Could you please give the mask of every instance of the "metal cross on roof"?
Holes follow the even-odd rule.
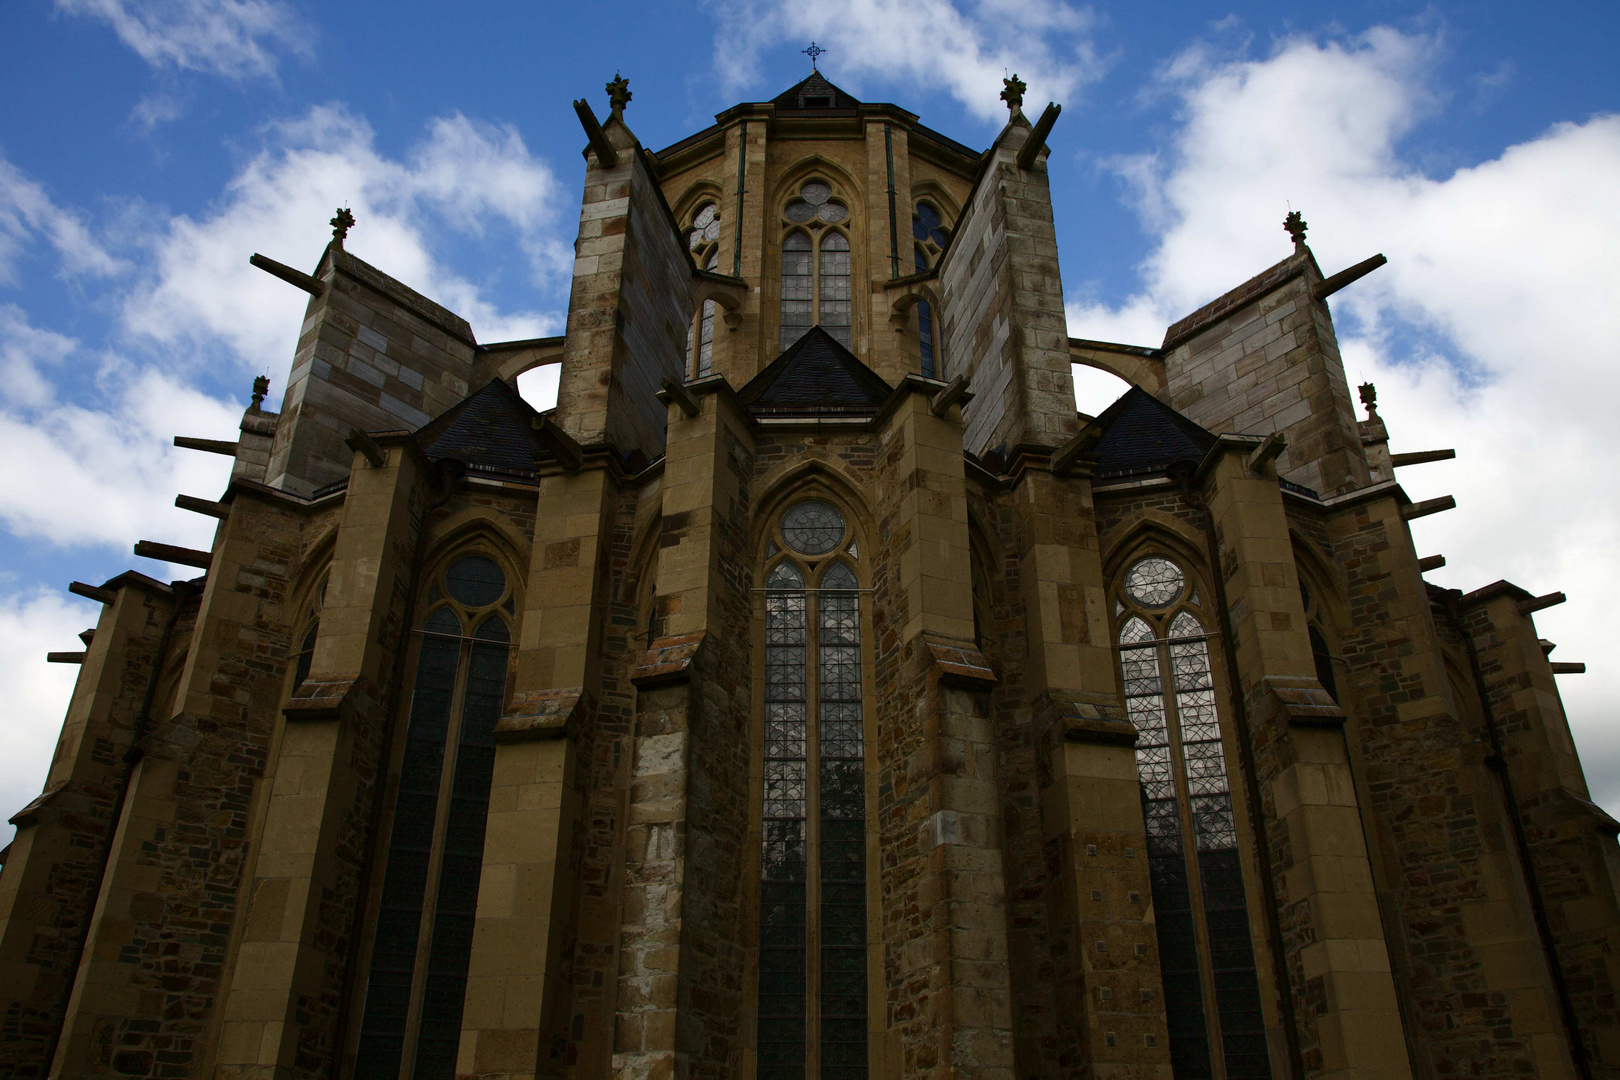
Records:
[[[801,52],[809,56],[812,60],[813,71],[817,70],[817,61],[820,55],[824,54],[827,50],[819,47],[813,40],[809,47]]]

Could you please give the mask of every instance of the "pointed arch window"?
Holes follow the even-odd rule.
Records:
[[[853,345],[850,239],[842,229],[827,227],[846,223],[850,212],[825,181],[809,180],[783,210],[784,225],[787,230],[782,241],[780,348],[786,350],[812,326],[819,325],[848,349]]]
[[[1334,666],[1335,658],[1322,629],[1323,614],[1316,603],[1315,594],[1307,585],[1303,574],[1300,576],[1300,587],[1302,603],[1306,617],[1309,641],[1318,682],[1336,703],[1339,699]]]
[[[948,240],[948,234],[938,211],[927,200],[916,203],[913,221],[914,251],[914,265],[918,272],[926,271],[936,264]],[[934,314],[928,301],[919,301],[916,306],[920,374],[929,378],[938,378],[934,337]]]
[[[406,727],[367,980],[355,1072],[356,1080],[449,1080],[454,1074],[471,948],[494,758],[494,729],[503,709],[511,636],[506,614],[516,608],[507,574],[495,560],[476,553],[453,560],[428,591],[428,615],[418,632],[415,682]]]
[[[695,265],[710,271],[717,271],[721,220],[718,205],[712,202],[703,202],[694,211],[691,225],[687,232],[689,247]],[[703,377],[711,374],[716,303],[711,300],[703,303],[688,333],[686,348],[686,370],[689,378]]]
[[[792,505],[776,523],[765,577],[765,649],[762,756],[760,908],[756,1043],[758,1080],[863,1080],[868,1074],[869,1044],[866,803],[867,793],[859,580],[853,564],[858,550],[842,513],[824,500],[805,500]]]
[[[1196,612],[1196,597],[1182,568],[1170,559],[1153,556],[1136,561],[1126,572],[1116,604],[1117,636],[1127,714],[1139,733],[1136,751],[1173,1071],[1178,1078],[1253,1080],[1271,1077],[1237,829],[1205,628]]]
[[[302,625],[299,648],[294,660],[294,675],[291,686],[294,691],[303,683],[310,673],[319,630],[320,619],[330,576],[323,576],[319,586],[316,590]]]

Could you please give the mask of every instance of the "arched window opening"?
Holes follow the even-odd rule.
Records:
[[[309,675],[319,631],[320,618],[329,581],[329,577],[323,577],[309,608],[303,623],[304,632],[296,655],[294,675],[290,689],[295,690]]]
[[[1121,668],[1127,715],[1139,732],[1136,748],[1173,1071],[1177,1077],[1215,1078],[1217,1059],[1227,1080],[1271,1077],[1228,768],[1223,745],[1205,628],[1189,605],[1195,595],[1182,568],[1167,558],[1152,556],[1136,561],[1126,572],[1116,607]]]
[[[1319,683],[1335,702],[1339,702],[1334,666],[1334,657],[1321,628],[1322,614],[1315,605],[1313,594],[1301,574],[1300,585],[1302,604],[1306,615],[1309,638],[1316,675]]]
[[[850,559],[858,558],[858,549],[841,511],[823,500],[798,501],[781,516],[767,550],[775,561],[765,576],[765,640],[757,1054],[759,1080],[799,1080],[811,1076],[856,1080],[868,1076],[866,776],[859,581]]]
[[[513,609],[510,583],[501,565],[484,555],[466,555],[449,564],[431,590],[429,603],[435,605],[419,631],[416,669],[375,929],[355,1076],[364,1080],[446,1080],[454,1075],[474,926],[494,757],[494,729],[503,709],[511,636],[504,612]]]
[[[936,264],[948,240],[948,231],[943,224],[940,214],[930,202],[921,201],[916,204],[913,218],[914,264],[918,272],[926,271]],[[929,378],[939,378],[933,330],[933,311],[927,301],[919,301],[916,306],[920,374]]]
[[[849,349],[853,343],[850,241],[843,232],[826,226],[844,224],[850,216],[846,204],[833,197],[832,187],[821,180],[805,182],[798,195],[783,210],[785,233],[782,250],[780,348],[786,350],[812,326],[820,324],[829,334]]]
[[[716,271],[718,267],[721,220],[718,207],[714,202],[701,203],[694,212],[691,226],[687,232],[689,246],[695,265],[710,271]],[[686,349],[686,370],[690,379],[711,374],[716,303],[712,300],[704,302],[688,334]]]

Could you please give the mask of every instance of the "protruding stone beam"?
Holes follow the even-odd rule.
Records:
[[[701,409],[697,400],[683,384],[673,379],[664,379],[661,390],[656,393],[657,398],[667,406],[672,402],[678,405],[687,418],[694,418],[700,415]]]
[[[1430,571],[1444,567],[1446,564],[1446,558],[1442,555],[1434,555],[1420,558],[1418,564],[1420,573],[1426,573]]]
[[[579,443],[575,440],[549,417],[541,416],[532,421],[532,425],[542,443],[557,459],[566,471],[573,472],[579,471],[583,464],[584,456],[583,450]]]
[[[174,499],[176,507],[219,519],[223,519],[229,516],[230,509],[228,505],[220,502],[180,494]]]
[[[1553,674],[1586,674],[1586,665],[1582,662],[1553,662],[1550,666]]]
[[[133,547],[134,554],[139,557],[194,567],[206,570],[210,568],[213,558],[212,553],[173,545],[143,540],[136,543]]]
[[[233,441],[218,440],[180,436],[175,436],[173,442],[176,447],[188,449],[234,457],[237,453],[239,444]]]
[[[91,627],[81,632],[78,636],[83,644],[87,647],[92,643],[95,633],[95,628]]]
[[[83,664],[86,657],[86,651],[50,651],[46,655],[47,662],[52,663]],[[1559,665],[1554,665],[1555,672]],[[1583,671],[1585,665],[1580,665]]]
[[[367,433],[357,428],[351,428],[351,432],[345,441],[351,449],[362,454],[372,468],[380,468],[387,464],[387,455],[379,443]]]
[[[1265,437],[1264,441],[1249,454],[1246,460],[1245,467],[1248,472],[1260,473],[1286,449],[1287,442],[1281,433],[1273,432]]]
[[[1523,615],[1528,615],[1564,603],[1567,598],[1563,592],[1554,592],[1520,602],[1518,606],[1519,612]]]
[[[1032,167],[1061,110],[1061,106],[1050,101],[1045,110],[1017,154],[1017,165],[1022,170],[1027,170]]]
[[[1401,510],[1402,517],[1407,521],[1456,508],[1456,502],[1453,496],[1444,496],[1406,505]]]
[[[326,285],[323,281],[255,252],[250,258],[250,264],[318,298],[325,294]]]
[[[105,605],[113,603],[117,595],[111,590],[73,580],[68,587],[68,592]]]
[[[1408,465],[1413,465],[1437,461],[1450,460],[1456,457],[1455,448],[1438,450],[1391,454],[1391,465],[1397,468]]]
[[[943,389],[933,396],[930,402],[930,410],[935,416],[944,417],[952,405],[964,405],[974,396],[968,389],[968,381],[964,375],[959,374]]]
[[[1053,453],[1050,464],[1051,473],[1061,475],[1073,471],[1082,457],[1091,451],[1101,437],[1102,431],[1094,425],[1088,425],[1061,446]]]
[[[1312,290],[1315,298],[1319,300],[1324,299],[1387,263],[1387,257],[1380,253],[1335,274],[1316,284]]]
[[[600,168],[612,168],[617,165],[617,152],[608,140],[600,124],[586,100],[578,99],[573,102],[573,106],[588,137],[591,149],[595,154]]]

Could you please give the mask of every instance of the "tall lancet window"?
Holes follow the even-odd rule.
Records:
[[[710,271],[717,270],[721,221],[717,205],[711,202],[701,203],[694,213],[691,226],[687,232],[689,246],[695,265]],[[704,302],[688,333],[686,370],[689,379],[711,374],[716,306],[713,300]]]
[[[1180,566],[1156,555],[1138,561],[1128,569],[1116,608],[1126,710],[1138,733],[1136,749],[1173,1070],[1177,1079],[1268,1080],[1271,1076],[1227,759],[1223,743],[1200,600]]]
[[[361,1080],[447,1080],[454,1076],[475,916],[494,759],[494,727],[502,712],[511,637],[507,619],[515,610],[515,597],[501,565],[480,554],[455,559],[428,587],[426,620],[419,630],[415,680],[404,737],[363,1008],[355,1076]]]
[[[847,223],[850,213],[844,202],[834,197],[831,186],[819,180],[808,181],[783,209],[785,233],[782,244],[780,346],[785,351],[811,327],[818,324],[846,347],[852,347],[851,247],[848,237],[841,229],[828,227]]]
[[[931,203],[923,201],[916,204],[913,221],[914,251],[914,264],[918,272],[925,271],[935,266],[948,240],[948,234],[939,213]],[[920,374],[930,378],[939,377],[934,336],[934,313],[928,301],[919,301],[915,306],[917,322]]]
[[[863,1080],[868,1074],[866,775],[858,548],[841,511],[823,500],[805,500],[792,505],[780,518],[770,540],[765,581],[765,673],[762,757],[760,908],[756,1047],[758,1080]]]

